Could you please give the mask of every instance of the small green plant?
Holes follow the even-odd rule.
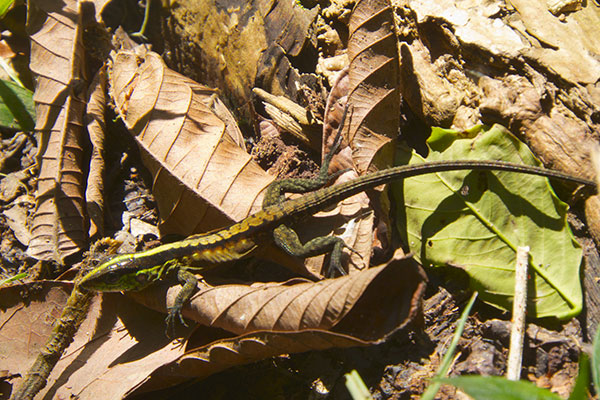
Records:
[[[432,400],[442,384],[448,384],[457,387],[476,400],[561,400],[560,396],[551,392],[547,389],[537,387],[534,383],[522,380],[516,381],[497,376],[462,376],[450,378],[445,377],[449,370],[459,340],[462,335],[466,320],[477,296],[475,292],[460,316],[453,339],[431,384],[420,398],[424,400]],[[591,359],[583,352],[580,357],[579,371],[575,385],[568,400],[585,400],[589,398],[588,393],[590,386],[590,366],[594,389],[598,391],[600,379],[600,329],[597,329]],[[351,395],[354,400],[364,400],[372,398],[364,383],[357,372],[354,370],[346,376],[346,385]]]
[[[13,5],[15,1],[16,0],[0,0],[0,19],[3,18]]]
[[[359,374],[356,370],[353,370],[349,373],[345,374],[346,382],[345,384],[353,400],[371,400],[373,399],[368,389]]]
[[[537,387],[534,383],[522,380],[518,381],[509,380],[503,377],[493,376],[461,376],[450,378],[436,378],[435,382],[452,385],[460,389],[476,400],[559,400],[562,398],[546,389]],[[588,356],[583,352],[580,357],[579,367],[579,371],[575,385],[568,400],[583,400],[588,399],[588,391],[590,387],[590,361]],[[600,373],[600,328],[596,334],[594,341],[591,368],[595,390],[598,391],[598,384]]]

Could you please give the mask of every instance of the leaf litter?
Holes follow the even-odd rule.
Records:
[[[370,147],[369,153],[360,160],[359,164],[363,166],[363,168],[368,165],[369,165],[373,155],[374,154],[373,149],[379,149],[378,145],[375,145]],[[224,349],[228,347],[226,346],[237,346],[238,343],[236,338],[235,338],[231,340],[233,341],[224,341],[222,342],[223,346],[222,347],[217,343],[216,347],[212,348],[212,352],[218,353],[219,349]],[[162,160],[164,161],[164,165],[160,165],[157,169],[159,171],[168,170],[170,167],[166,161]],[[129,112],[129,105],[125,105],[121,110],[122,114],[124,112],[125,116],[127,116]],[[243,143],[239,141],[239,137],[238,136],[238,140],[235,139],[231,139],[235,145],[241,148]],[[157,71],[161,69],[160,65],[158,65],[158,70],[152,69],[157,66],[152,60],[151,62],[152,66],[151,71]],[[392,8],[387,8],[387,11],[385,6],[384,4],[384,10],[383,14],[388,13],[388,16],[391,9]],[[387,65],[393,65],[393,63],[383,63],[379,65],[381,68],[385,67]],[[202,359],[204,363],[205,361],[206,363],[206,355],[202,356],[198,355],[198,358]],[[179,197],[175,196],[175,198],[181,202],[185,202],[183,198],[184,197]],[[280,338],[277,334],[273,334],[273,338],[277,339],[281,339]],[[202,94],[206,95],[207,93],[202,91],[206,90],[202,88],[199,92]],[[130,95],[132,95],[134,91],[130,92],[132,93],[126,93],[125,98]],[[160,118],[155,121],[159,124],[163,122],[162,121]],[[247,343],[252,343],[256,341],[256,340],[251,338],[251,340]],[[158,322],[154,325],[158,326],[161,326],[161,322]],[[386,36],[387,35],[383,35],[380,39],[384,40]],[[190,87],[194,87],[194,83],[189,83]],[[398,115],[398,113],[391,113],[387,115]],[[170,146],[174,144],[176,142],[171,142],[173,143],[166,143]],[[244,358],[244,352],[242,351],[240,355]],[[358,111],[357,116],[361,117],[361,113],[359,112]],[[156,331],[162,333],[162,329],[159,329]],[[254,202],[258,204],[256,198],[254,198]],[[146,125],[141,125],[145,128],[149,127]],[[383,139],[383,143],[385,143],[387,139]],[[156,162],[156,160],[150,160],[150,162]],[[149,344],[153,342],[149,339]],[[217,195],[216,198],[219,199],[219,195]],[[387,98],[385,94],[383,98]],[[151,99],[154,97],[150,96],[149,98]],[[142,90],[141,94],[145,93]],[[265,334],[270,336],[270,333]],[[230,350],[225,352],[227,353],[231,351]],[[380,25],[386,25],[386,23],[382,24]],[[361,96],[357,94],[358,98]],[[123,103],[124,104],[128,103],[127,102],[127,101]],[[131,383],[133,386],[135,386],[135,384]],[[151,91],[150,93],[156,93]],[[392,97],[396,95],[392,94]],[[373,114],[377,116],[377,113]],[[365,117],[365,119],[367,119],[368,120],[369,119]],[[388,25],[389,27],[389,23],[387,23]],[[394,40],[394,44],[395,46],[395,42]],[[359,82],[360,84],[360,80],[359,78]],[[149,122],[151,121],[147,121],[145,122]],[[234,137],[237,135],[233,135]],[[311,304],[310,302],[307,304]],[[156,319],[160,319],[162,318],[158,318]],[[327,336],[326,332],[325,336]],[[331,335],[331,333],[327,333],[329,334]],[[211,368],[207,369],[211,370]],[[209,96],[206,97],[210,97],[210,94]],[[287,336],[287,333],[286,335],[283,336]],[[122,348],[126,348],[126,345],[125,347]],[[224,123],[227,124],[227,122]],[[160,159],[160,157],[157,158]],[[220,209],[219,212],[221,212]],[[367,2],[362,2],[365,3]],[[140,134],[142,133],[141,131]],[[252,201],[252,196],[251,199]],[[308,306],[303,306],[306,307]],[[121,390],[123,389],[118,389]]]

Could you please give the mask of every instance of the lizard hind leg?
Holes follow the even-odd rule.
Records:
[[[336,275],[336,271],[341,275],[346,275],[346,271],[343,269],[341,260],[342,256],[343,248],[347,248],[354,253],[359,254],[344,242],[341,238],[333,236],[325,236],[312,239],[306,243],[302,244],[296,232],[291,228],[283,224],[273,230],[274,240],[277,245],[289,254],[300,258],[304,258],[330,253],[330,264],[326,276],[333,277]]]

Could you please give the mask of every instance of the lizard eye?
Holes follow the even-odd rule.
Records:
[[[106,283],[110,284],[114,284],[118,282],[119,278],[119,274],[118,275],[115,271],[106,273],[104,278]]]
[[[135,278],[137,282],[143,284],[147,282],[148,278],[146,274],[145,273],[135,274]]]

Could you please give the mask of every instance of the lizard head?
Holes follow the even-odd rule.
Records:
[[[90,272],[84,275],[79,284],[80,288],[93,291],[106,291],[110,292],[121,291],[141,290],[153,282],[160,278],[160,266],[152,268],[143,268],[134,254],[124,254],[113,258],[110,260],[101,264]]]

